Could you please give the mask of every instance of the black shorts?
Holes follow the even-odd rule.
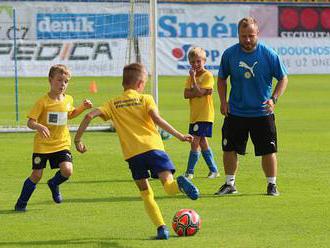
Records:
[[[269,154],[277,152],[277,135],[275,121],[275,117],[273,114],[268,116],[256,117],[241,117],[229,115],[224,119],[224,123],[222,129],[222,147],[223,151],[235,151],[239,154],[244,155],[246,152],[246,147],[249,134],[254,145],[255,156],[260,156]]]
[[[33,153],[32,158],[32,169],[42,169],[46,167],[47,160],[49,160],[50,165],[51,169],[55,169],[60,167],[58,166],[63,162],[72,162],[72,156],[69,150],[63,150],[52,153],[48,153],[44,154],[38,153]]]

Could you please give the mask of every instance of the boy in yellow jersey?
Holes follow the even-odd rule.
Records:
[[[72,156],[70,152],[71,140],[67,124],[67,120],[75,117],[82,113],[84,110],[92,107],[92,103],[88,100],[84,100],[80,106],[75,108],[73,104],[73,98],[69,95],[65,94],[71,75],[69,69],[64,65],[59,64],[51,67],[49,73],[48,79],[50,84],[50,91],[38,100],[28,115],[28,119],[27,126],[32,129],[37,131],[34,138],[34,146],[32,158],[32,173],[25,181],[20,195],[15,206],[15,211],[26,211],[27,203],[36,187],[36,184],[41,180],[44,169],[48,160],[52,169],[59,169],[54,176],[48,181],[48,185],[51,191],[54,202],[58,203],[62,203],[62,197],[59,190],[59,185],[67,180],[71,175],[73,170],[72,165]]]
[[[94,110],[87,114],[81,123],[75,137],[75,141],[76,149],[82,153],[86,151],[86,147],[81,140],[83,133],[89,124],[91,120],[98,116],[105,120],[112,120],[118,134],[124,158],[128,163],[133,177],[143,199],[146,211],[157,228],[157,239],[169,239],[169,231],[165,224],[160,210],[155,200],[153,191],[148,181],[149,176],[160,179],[166,192],[170,195],[178,194],[181,191],[195,201],[199,196],[199,191],[189,180],[182,176],[178,177],[176,181],[172,178],[175,168],[171,160],[165,152],[163,143],[157,129],[156,125],[168,132],[180,140],[191,142],[194,138],[190,135],[184,135],[176,130],[159,115],[157,107],[151,95],[142,94],[147,80],[147,72],[144,66],[138,63],[134,63],[124,67],[123,74],[123,84],[124,91],[122,95],[108,101],[102,106]]]
[[[189,156],[187,168],[185,175],[187,178],[192,179],[194,175],[194,169],[200,155],[200,149],[202,154],[202,155],[209,168],[208,178],[215,178],[219,176],[218,170],[213,155],[212,151],[208,144],[207,137],[212,137],[212,130],[214,119],[214,108],[212,94],[213,90],[214,80],[212,73],[205,69],[206,57],[206,53],[204,49],[199,47],[194,47],[188,52],[188,57],[191,68],[189,72],[189,76],[187,79],[184,91],[184,98],[189,99],[190,107],[190,117],[189,134],[193,135],[194,139],[191,145],[191,150]]]

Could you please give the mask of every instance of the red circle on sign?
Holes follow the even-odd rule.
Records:
[[[175,48],[172,50],[172,54],[175,58],[180,59],[183,57],[183,52],[181,48]]]
[[[321,13],[321,22],[322,28],[327,29],[329,30],[330,28],[330,9],[328,8],[326,9],[324,9]]]
[[[299,18],[298,13],[296,9],[288,8],[283,8],[280,14],[280,23],[283,28],[289,30],[295,29],[298,26],[299,22]]]
[[[301,11],[301,17],[300,15],[301,23],[302,27],[308,30],[314,30],[317,28],[319,20],[319,16],[317,11],[315,9],[307,8],[306,8]]]

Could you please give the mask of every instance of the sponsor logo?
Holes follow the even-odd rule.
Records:
[[[189,65],[188,55],[189,51],[192,46],[191,44],[184,44],[183,46],[174,48],[172,50],[172,56],[178,61],[177,64],[177,69],[181,70],[185,70],[190,69],[190,63]],[[205,50],[206,52],[207,59],[207,63],[205,66],[206,69],[211,70],[217,70],[219,69],[219,65],[218,65],[220,57],[220,51],[218,50]]]
[[[237,37],[238,31],[237,33],[238,27],[236,23],[226,23],[226,16],[214,16],[214,20],[212,17],[209,22],[187,22],[179,20],[180,16],[172,15],[164,15],[159,18],[159,31],[158,33],[159,37],[169,37],[192,38],[204,38],[233,37]]]
[[[197,132],[199,128],[198,124],[195,124],[193,127],[193,131],[196,132]]]
[[[47,124],[52,125],[60,126],[68,124],[67,123],[67,112],[50,112],[46,113],[48,114]]]
[[[41,160],[42,159],[38,156],[37,155],[34,159],[34,164],[40,164]]]
[[[16,28],[14,28],[13,11],[13,7],[11,6],[4,5],[0,5],[0,41],[1,39],[8,40],[13,40],[16,35],[16,39],[20,40],[21,39],[25,39],[27,35],[29,30],[29,26],[25,24],[19,22],[19,20],[15,20],[17,21]]]
[[[129,14],[87,14],[59,13],[55,14],[45,13],[39,13],[37,16],[37,39],[98,39],[105,38],[109,39],[116,38],[127,38],[131,35],[134,37],[141,37],[149,35],[149,16],[146,14],[134,14],[134,25],[133,32],[129,31],[130,23],[130,18]]]
[[[51,61],[58,58],[62,60],[73,61],[82,61],[103,59],[112,60],[112,56],[111,45],[109,42],[100,41],[80,42],[75,42],[26,42],[17,44],[16,55],[17,60],[24,60],[29,61],[33,60],[38,61]],[[0,58],[6,56],[13,60],[15,59],[14,54],[14,48],[12,42],[8,43],[7,42],[3,43],[0,43]]]
[[[309,7],[311,6],[300,7],[288,6],[290,7],[283,6],[279,6],[279,19],[278,17],[279,25],[279,36],[282,37],[315,38],[330,37],[330,7]]]
[[[245,75],[245,78],[250,78],[252,74],[253,77],[255,77],[255,75],[253,70],[255,66],[258,62],[257,61],[253,63],[254,64],[250,67],[249,65],[242,61],[239,62],[239,67],[242,67],[248,70],[250,72],[247,72],[243,75]]]

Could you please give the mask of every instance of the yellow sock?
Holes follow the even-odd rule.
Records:
[[[154,194],[152,188],[151,190],[150,186],[148,190],[140,191],[141,196],[144,202],[145,209],[147,213],[156,227],[158,227],[162,225],[165,225],[161,212],[154,198]]]
[[[164,184],[164,188],[165,192],[169,195],[175,195],[179,193],[180,193],[180,191],[176,180],[167,180]]]

